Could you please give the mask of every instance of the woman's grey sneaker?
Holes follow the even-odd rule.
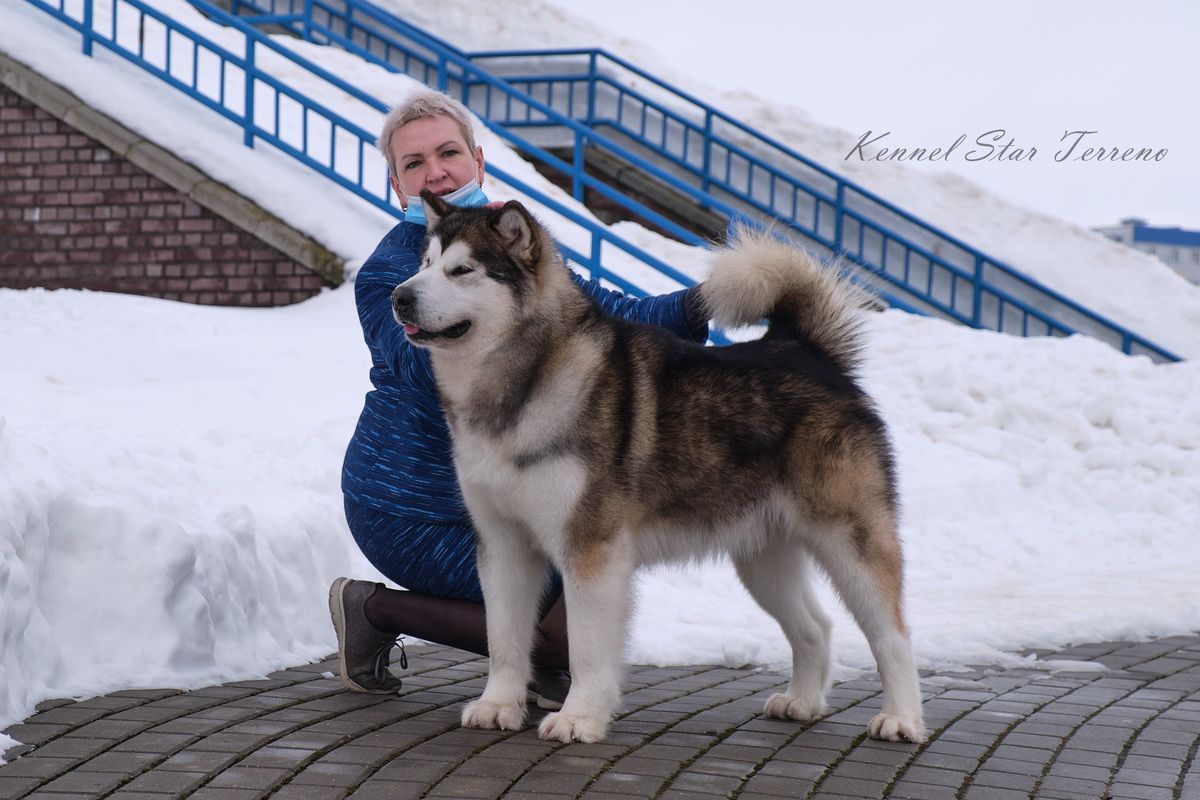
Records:
[[[341,683],[352,691],[376,694],[394,694],[401,688],[403,682],[388,670],[391,649],[396,645],[397,636],[377,629],[368,622],[364,611],[366,601],[382,584],[339,577],[332,583],[329,593],[329,607],[338,642],[338,662]]]
[[[527,702],[535,704],[538,708],[549,711],[557,711],[561,709],[571,686],[571,678],[570,673],[564,670],[551,670],[539,669],[534,671],[534,675],[527,688]]]

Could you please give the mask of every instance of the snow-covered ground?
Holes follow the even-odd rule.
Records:
[[[75,291],[0,291],[0,341],[22,343],[0,349],[0,702],[0,724],[25,716],[40,699],[141,686],[193,686],[265,672],[329,653],[335,644],[324,603],[328,583],[339,574],[374,575],[356,551],[342,517],[338,469],[367,385],[368,358],[358,331],[350,285],[296,306],[265,311],[207,308],[144,298]],[[889,312],[875,317],[865,377],[896,437],[902,481],[909,612],[919,661],[924,666],[1013,661],[1007,653],[1024,647],[1191,631],[1200,617],[1196,513],[1200,493],[1200,361],[1159,367],[1086,339],[1017,339]],[[637,662],[781,665],[787,648],[778,629],[741,590],[727,563],[659,571],[646,575],[629,655]],[[864,640],[827,592],[825,606],[835,610],[835,653],[842,672],[872,665]]]
[[[0,730],[46,697],[91,694],[132,686],[193,686],[261,673],[328,653],[334,646],[323,599],[330,580],[340,574],[372,576],[345,529],[338,482],[341,457],[366,391],[368,362],[348,285],[293,307],[269,310],[218,309],[91,292],[0,291],[0,532]],[[1200,540],[1194,514],[1200,503],[1200,372],[1194,362],[1158,367],[1087,339],[1021,340],[888,312],[873,319],[866,378],[894,432],[902,475],[909,613],[922,666],[1013,661],[1019,648],[1191,631],[1200,617]],[[74,35],[18,0],[2,0],[6,20],[0,47],[172,147],[353,260],[367,253],[390,223],[385,214],[335,192],[264,147],[245,151],[237,130],[108,57],[83,61]],[[781,634],[739,588],[727,564],[645,574],[629,655],[640,663],[779,663],[786,654]],[[1139,303],[1130,289],[1143,261],[1052,220],[1036,224],[1027,216],[994,218],[1011,236],[1083,266],[1099,251],[1062,244],[1078,240],[1125,255],[1113,297]],[[1200,319],[1191,319],[1188,292],[1164,289],[1158,298],[1170,347],[1200,355]],[[835,620],[835,655],[841,674],[872,665],[864,640],[826,592]],[[326,62],[392,99],[408,89],[405,81],[328,52]],[[535,181],[536,175],[492,137],[482,138],[489,160]],[[975,203],[998,204],[977,193],[939,201],[969,217]],[[378,121],[346,100],[329,96],[368,129]],[[663,254],[669,246],[642,232],[639,241]],[[950,184],[922,183],[931,199]]]

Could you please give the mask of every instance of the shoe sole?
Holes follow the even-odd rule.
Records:
[[[346,624],[344,605],[342,601],[343,589],[350,579],[341,577],[334,581],[330,588],[328,602],[338,645],[338,654],[339,680],[343,686],[353,692],[371,694],[396,694],[398,690],[368,689],[357,684],[349,679],[345,657],[344,633]]]
[[[530,689],[527,692],[526,702],[533,705],[542,710],[554,712],[562,709],[563,704],[554,700],[543,697],[534,690]]]

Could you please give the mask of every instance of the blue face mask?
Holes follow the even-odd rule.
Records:
[[[458,207],[478,207],[484,205],[490,201],[478,183],[473,178],[470,182],[450,193],[441,197],[443,201]],[[427,222],[422,199],[418,196],[406,196],[407,206],[404,216],[405,221],[424,226]]]

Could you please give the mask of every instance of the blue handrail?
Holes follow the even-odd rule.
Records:
[[[645,173],[650,174],[685,194],[694,194],[693,188],[638,154],[603,136],[531,95],[520,92],[481,69],[454,49],[446,50],[442,43],[373,5],[352,0],[346,4],[345,31],[340,33],[312,18],[312,12],[327,11],[331,16],[335,10],[323,0],[306,0],[307,15],[283,14],[259,14],[243,19],[291,22],[293,29],[302,22],[314,41],[335,45],[389,69],[396,69],[389,59],[393,49],[402,52],[406,73],[442,90],[452,90],[457,82],[463,101],[475,109],[489,129],[536,159],[571,176],[574,197],[582,201],[584,188],[592,189],[690,245],[709,246],[708,241],[586,173],[582,158],[584,148],[589,144],[604,149]],[[493,97],[490,92],[481,104],[471,102],[471,86],[484,86],[502,91],[507,109],[511,109],[514,101],[529,114],[537,114],[570,131],[573,137],[573,160],[569,163],[495,121],[490,113]],[[372,33],[363,41],[355,41],[355,32],[361,31],[350,15],[354,12],[409,31],[416,41],[438,54],[437,60]],[[746,217],[739,209],[714,198],[701,198],[708,207],[725,214],[730,225]],[[913,313],[926,313],[877,285],[873,288],[892,305]],[[238,6],[256,9],[259,2],[294,5],[294,0],[234,0]],[[384,58],[372,51],[371,44],[377,39],[385,45]],[[883,274],[885,280],[903,289],[893,276]],[[455,67],[461,72],[447,73],[447,64]],[[1014,298],[1006,298],[1013,303],[1020,303]]]
[[[513,61],[523,64],[567,55],[586,58],[586,71],[567,74],[540,73],[531,75],[505,74],[506,81],[530,91],[539,83],[548,87],[583,81],[588,83],[588,111],[581,116],[590,126],[615,128],[666,160],[698,177],[704,189],[719,188],[759,211],[784,220],[822,244],[838,249],[878,272],[887,270],[887,244],[894,243],[905,249],[904,262],[908,266],[913,254],[927,261],[930,272],[936,267],[949,273],[950,308],[934,303],[934,307],[959,321],[977,327],[992,327],[981,317],[989,300],[997,303],[997,330],[1008,331],[1004,315],[1008,304],[1020,309],[1021,335],[1027,335],[1030,318],[1044,324],[1051,335],[1075,332],[1058,318],[1065,314],[1119,338],[1118,348],[1129,354],[1138,349],[1160,360],[1177,361],[1181,358],[921,219],[704,102],[601,48],[468,52],[472,61]],[[943,247],[955,248],[970,266],[956,265],[891,229],[896,227],[848,210],[847,201],[850,194],[886,218],[892,217]],[[715,133],[716,123],[730,127],[773,155],[777,155],[830,184],[832,191],[816,188],[801,178]],[[634,82],[605,73],[606,61],[661,89],[671,100],[689,105],[702,124],[630,87]],[[877,258],[869,258],[860,234],[857,249],[841,237],[846,216],[882,237]],[[992,293],[997,278],[1059,307],[1058,314],[1032,313],[1033,307],[1005,292]],[[596,85],[607,86],[615,95],[616,118],[595,113]],[[972,284],[969,315],[956,310],[959,280]],[[800,219],[797,213],[796,194],[812,197],[813,222]],[[660,115],[661,142],[655,143],[646,131],[647,110]],[[738,188],[729,178],[735,159],[745,161],[746,185]],[[756,197],[752,185],[756,174],[764,175],[770,187],[768,202]],[[692,133],[702,141],[703,163],[699,166],[688,155]],[[822,236],[821,211],[828,205],[836,235]],[[637,129],[625,122],[628,98],[635,101],[632,113],[640,114],[641,124]],[[781,183],[791,189],[791,203],[777,201],[776,185]],[[673,123],[681,130],[675,150],[668,146],[668,130]],[[726,155],[723,181],[712,154],[723,151]],[[913,292],[926,301],[930,292]]]
[[[472,87],[487,86],[484,102],[471,104],[493,130],[556,126],[571,131],[574,157],[570,166],[528,141],[520,146],[571,175],[577,197],[585,185],[618,200],[620,194],[589,178],[582,170],[582,148],[587,145],[604,149],[730,219],[745,212],[719,198],[717,191],[752,210],[782,220],[810,240],[869,269],[889,284],[914,296],[922,307],[968,325],[1031,335],[1067,335],[1081,328],[1129,353],[1140,351],[1160,360],[1180,360],[1175,355],[931,225],[628,62],[599,49],[500,51],[466,53],[365,0],[230,0],[259,13],[251,19],[275,21],[316,42],[330,43],[459,95],[470,104]],[[477,68],[478,64],[545,62],[556,57],[584,57],[587,72],[504,75],[503,82]],[[696,187],[597,131],[610,129],[699,181]],[[655,101],[605,72],[615,64],[666,93],[667,102]],[[793,162],[793,169],[783,169],[717,132],[720,123],[777,157]],[[598,114],[598,95],[607,89],[617,116]],[[438,67],[435,81],[430,73],[441,63],[453,63],[458,73],[449,77]],[[668,108],[669,102],[691,105],[691,115]],[[504,107],[496,109],[493,101],[497,88]],[[914,240],[913,234],[932,241],[929,247]],[[626,116],[638,116],[640,124],[627,123]],[[810,175],[807,181],[797,176],[796,168]],[[889,295],[892,304],[913,307]],[[290,14],[272,13],[285,5]]]
[[[81,33],[84,53],[91,54],[96,44],[157,77],[242,128],[244,141],[249,147],[262,140],[394,217],[403,217],[388,183],[383,158],[374,149],[374,134],[270,74],[263,65],[264,53],[287,61],[378,113],[387,112],[386,104],[271,39],[246,22],[204,0],[193,0],[198,10],[243,35],[244,53],[235,53],[140,0],[125,0],[104,19],[97,20],[93,0],[83,0],[80,18],[67,11],[68,0],[26,0]],[[587,254],[560,243],[563,254],[596,276],[634,296],[645,296],[648,291],[633,280],[601,265],[606,245],[635,258],[643,267],[686,287],[695,280],[599,224],[501,169],[490,166],[489,174],[573,224],[590,241]],[[148,19],[160,35],[147,40]],[[711,337],[722,344],[729,340],[718,331]],[[205,71],[198,68],[202,57],[211,64]]]

